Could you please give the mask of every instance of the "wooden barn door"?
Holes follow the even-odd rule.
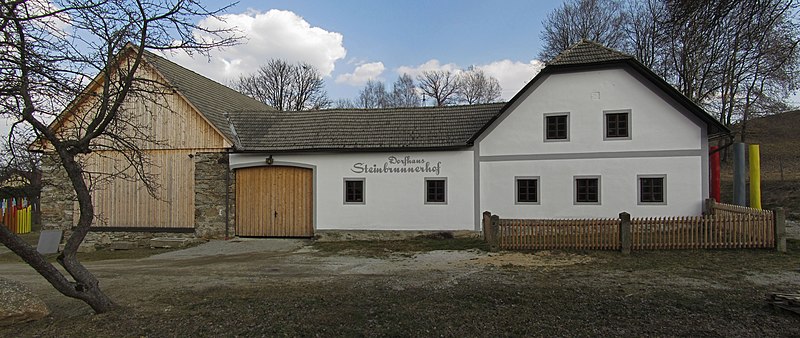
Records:
[[[273,237],[308,237],[313,235],[313,203],[312,170],[304,168],[277,166],[245,168],[236,170],[236,227],[238,236]]]

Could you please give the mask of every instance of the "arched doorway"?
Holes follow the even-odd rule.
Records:
[[[307,168],[283,166],[264,166],[236,169],[236,231],[238,236],[263,237],[309,237],[313,235],[313,170]]]

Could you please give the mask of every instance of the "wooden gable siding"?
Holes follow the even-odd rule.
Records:
[[[121,121],[125,121],[123,127],[136,126],[139,132],[126,130],[123,134],[133,141],[142,149],[218,149],[230,147],[231,143],[227,140],[178,92],[168,87],[144,84],[155,88],[148,88],[146,93],[139,92],[128,97],[119,113]],[[61,134],[66,135],[84,130],[92,120],[97,99],[85,94],[84,98],[78,100],[71,110],[64,113],[53,127]],[[166,83],[165,79],[152,67],[142,63],[137,76],[153,83]],[[101,136],[92,143],[97,146],[109,145],[109,140]],[[100,90],[97,85],[87,90]],[[45,150],[52,150],[49,145],[45,145]]]
[[[118,177],[106,182],[98,182],[104,175],[92,174],[89,180],[96,182],[92,194],[96,217],[93,226],[108,227],[151,227],[174,228],[194,228],[194,164],[189,155],[196,153],[197,149],[184,149],[180,150],[150,150],[145,152],[153,165],[148,166],[149,173],[155,175],[158,199],[150,196],[144,184],[136,178],[126,179]],[[85,168],[87,172],[109,173],[122,171],[123,174],[133,175],[133,169],[123,170],[127,164],[121,153],[111,151],[95,152],[85,160]],[[78,207],[76,202],[73,224],[77,224]]]

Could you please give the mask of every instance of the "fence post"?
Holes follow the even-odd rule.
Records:
[[[713,198],[709,198],[704,200],[703,216],[704,215],[713,215],[714,213],[714,203],[716,202]]]
[[[491,225],[490,229],[491,233],[492,242],[489,243],[491,251],[499,251],[500,247],[499,230],[499,219],[500,219],[498,215],[492,215],[490,221]]]
[[[492,230],[491,217],[491,213],[488,211],[484,211],[482,215],[483,216],[482,221],[482,228],[484,240],[491,246],[492,241],[493,243],[491,228]]]
[[[619,237],[620,235],[621,252],[624,254],[630,254],[631,252],[632,243],[631,220],[630,214],[626,212],[619,213],[620,225]]]
[[[785,221],[785,212],[783,208],[780,207],[775,209],[774,216],[774,224],[775,246],[777,251],[782,252],[787,252],[786,242]]]

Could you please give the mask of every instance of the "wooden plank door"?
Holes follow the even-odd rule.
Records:
[[[313,235],[313,201],[312,170],[298,167],[268,166],[262,167],[245,168],[236,170],[236,219],[237,235],[242,236],[265,237],[308,237]]]

